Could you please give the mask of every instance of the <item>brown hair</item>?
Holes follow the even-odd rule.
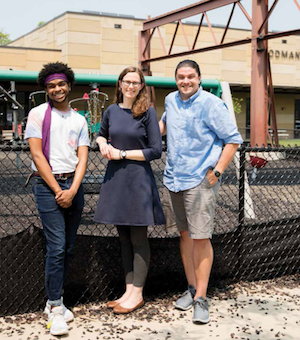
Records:
[[[145,112],[149,109],[150,105],[148,98],[146,86],[144,76],[140,69],[136,67],[132,66],[131,66],[124,69],[119,76],[116,86],[116,89],[115,94],[114,103],[122,103],[123,101],[123,96],[122,91],[119,84],[119,81],[122,81],[124,77],[127,73],[134,72],[138,73],[140,77],[141,81],[141,84],[145,85],[143,87],[138,94],[133,104],[132,108],[133,116],[134,118],[142,116]]]
[[[179,68],[184,67],[189,67],[194,68],[198,75],[198,76],[202,76],[201,75],[200,69],[198,63],[193,60],[186,59],[186,60],[181,61],[177,66],[175,72],[175,77],[176,79],[177,72]]]

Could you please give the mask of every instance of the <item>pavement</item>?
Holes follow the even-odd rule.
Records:
[[[252,283],[242,282],[229,286],[222,290],[214,289],[209,296],[211,323],[204,325],[196,325],[192,323],[192,309],[185,312],[174,309],[173,304],[177,296],[167,296],[154,299],[146,298],[145,306],[131,314],[123,315],[114,315],[112,311],[107,309],[104,303],[83,305],[77,306],[73,309],[75,320],[69,324],[70,328],[69,335],[58,337],[51,336],[46,328],[46,317],[42,312],[25,314],[0,318],[0,340],[53,340],[57,339],[84,340],[116,339],[121,340],[156,340],[215,339],[225,340],[229,339],[260,340],[300,340],[300,275],[296,276]]]

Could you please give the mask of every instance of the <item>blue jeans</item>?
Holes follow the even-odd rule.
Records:
[[[80,221],[84,203],[84,194],[82,184],[79,188],[77,193],[72,202],[72,206],[66,209],[59,206],[56,202],[55,195],[42,178],[38,177],[34,179],[33,189],[39,214],[42,222],[44,234],[46,239],[46,254],[45,277],[45,286],[50,305],[61,305],[61,296],[64,283],[71,258],[77,231]],[[69,178],[66,180],[58,180],[60,187],[65,190],[70,188],[74,178]]]

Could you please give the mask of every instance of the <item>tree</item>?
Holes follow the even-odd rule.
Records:
[[[243,98],[232,97],[232,99],[234,111],[236,114],[240,114],[242,111],[242,107],[241,103],[243,100]]]
[[[7,34],[2,30],[0,30],[0,45],[6,45],[10,42],[12,41],[9,38],[9,34]]]
[[[40,21],[37,25],[37,27],[39,27],[45,24],[45,21]]]

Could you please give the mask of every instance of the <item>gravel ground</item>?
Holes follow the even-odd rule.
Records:
[[[111,310],[106,309],[104,303],[83,305],[74,308],[75,321],[71,323],[69,336],[60,337],[74,340],[81,339],[92,340],[96,339],[145,340],[213,339],[276,340],[297,340],[300,327],[300,275],[294,275],[274,280],[253,282],[240,282],[220,290],[215,289],[209,293],[211,321],[208,325],[195,325],[191,322],[192,310],[184,312],[173,309],[173,302],[178,296],[165,296],[151,300],[147,299],[144,307],[130,314],[115,316]],[[16,340],[55,340],[45,328],[46,318],[42,312],[34,313],[0,318],[0,334],[1,340],[11,339]]]

